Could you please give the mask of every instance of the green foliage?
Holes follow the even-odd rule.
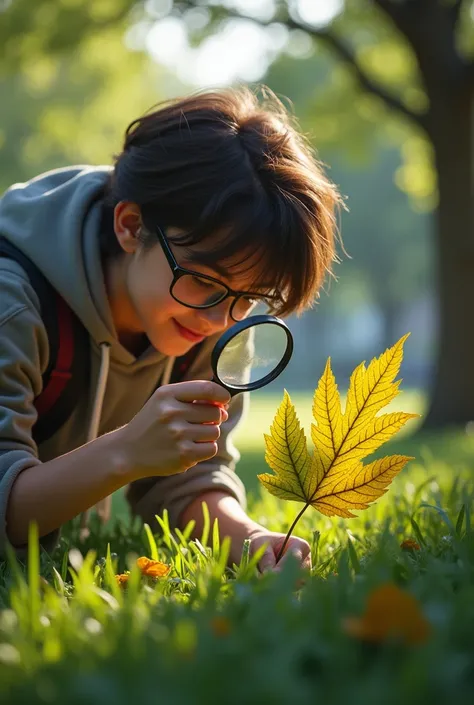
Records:
[[[312,115],[319,142],[338,147],[342,142],[349,153],[363,157],[374,130],[390,137],[401,149],[404,164],[397,175],[397,185],[411,196],[420,207],[432,208],[436,202],[436,181],[431,150],[423,132],[408,120],[399,121],[396,110],[388,110],[377,88],[398,100],[415,115],[426,113],[429,105],[422,74],[410,36],[400,32],[379,0],[350,0],[330,24],[330,32],[347,48],[353,59],[343,58],[324,34],[307,24],[315,56],[302,62],[307,77],[300,84],[309,83],[307,91],[312,97],[313,106]],[[177,0],[173,3],[148,2],[143,4],[134,0],[101,0],[86,4],[73,0],[13,0],[7,0],[1,13],[0,41],[3,51],[0,73],[16,71],[44,59],[74,53],[94,37],[138,24],[146,34],[156,20],[170,12],[182,18],[189,30],[191,42],[199,42],[221,29],[227,20],[238,13],[239,4],[215,0]],[[452,38],[462,56],[471,59],[474,49],[473,23],[468,2],[463,2]],[[260,13],[247,4],[242,13],[271,25],[271,20],[287,25],[292,35],[291,22],[298,4],[284,0],[274,3],[274,13]],[[367,79],[361,92],[358,73],[353,61]],[[304,30],[298,29],[292,33],[301,39]],[[446,7],[457,4],[453,1],[440,4]],[[440,41],[437,49],[440,58],[443,50]],[[366,90],[369,81],[376,90]],[[321,75],[326,73],[326,79],[321,83]],[[415,14],[412,22],[421,21]]]
[[[3,107],[0,131],[0,157],[2,161],[0,192],[16,181],[31,178],[42,171],[73,163],[111,163],[113,154],[120,150],[123,134],[127,124],[159,99],[164,72],[146,60],[144,55],[128,51],[123,43],[123,28],[104,31],[84,40],[73,55],[61,58],[43,57],[25,64],[20,73],[0,78],[0,94]]]
[[[27,64],[45,57],[74,52],[93,35],[121,24],[135,4],[135,0],[97,0],[93,3],[85,3],[79,0],[4,0],[0,6],[0,44],[2,48],[2,57],[0,72],[15,71]]]

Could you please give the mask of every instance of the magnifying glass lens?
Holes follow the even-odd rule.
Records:
[[[285,329],[279,325],[270,322],[249,327],[239,333],[229,340],[220,353],[217,364],[217,375],[223,384],[238,387],[244,387],[257,383],[272,374],[278,367],[287,353],[288,345],[288,335]]]

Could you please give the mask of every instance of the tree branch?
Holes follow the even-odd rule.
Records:
[[[300,23],[289,20],[287,24],[296,28],[303,29],[308,32],[314,37],[325,43],[340,59],[349,65],[359,84],[366,91],[382,100],[386,106],[420,125],[424,130],[428,130],[427,113],[415,113],[397,97],[389,92],[382,86],[371,78],[364,70],[356,58],[354,51],[338,37],[333,33],[327,30],[306,29]]]

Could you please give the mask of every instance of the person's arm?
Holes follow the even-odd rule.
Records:
[[[17,477],[11,489],[6,511],[6,531],[9,542],[15,547],[21,547],[27,543],[30,522],[34,520],[38,527],[39,536],[45,536],[129,482],[131,474],[113,441],[113,432],[48,462],[25,468]]]

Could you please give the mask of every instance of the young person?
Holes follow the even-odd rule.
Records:
[[[244,394],[230,399],[226,390],[211,381],[210,352],[218,336],[261,304],[280,317],[304,309],[312,303],[335,258],[335,209],[339,196],[279,101],[269,96],[261,103],[248,88],[205,92],[170,102],[134,121],[127,129],[123,149],[112,166],[77,166],[50,171],[26,183],[13,185],[0,200],[0,235],[31,260],[87,330],[90,368],[74,408],[50,437],[36,443],[37,407],[52,349],[38,295],[24,266],[12,257],[0,257],[0,545],[8,541],[20,551],[27,542],[29,521],[35,520],[45,549],[53,547],[61,525],[125,486],[132,511],[150,522],[167,507],[172,525],[182,527],[195,518],[197,534],[202,526],[202,502],[206,500],[213,518],[218,516],[221,533],[232,538],[231,559],[238,562],[244,538],[251,538],[251,550],[269,544],[259,568],[272,568],[284,535],[268,531],[245,514],[245,488],[234,471],[239,455],[232,443],[232,433],[243,413]],[[196,355],[178,382],[169,383],[175,360],[192,350]],[[288,547],[304,564],[309,562],[309,544],[295,536]]]

